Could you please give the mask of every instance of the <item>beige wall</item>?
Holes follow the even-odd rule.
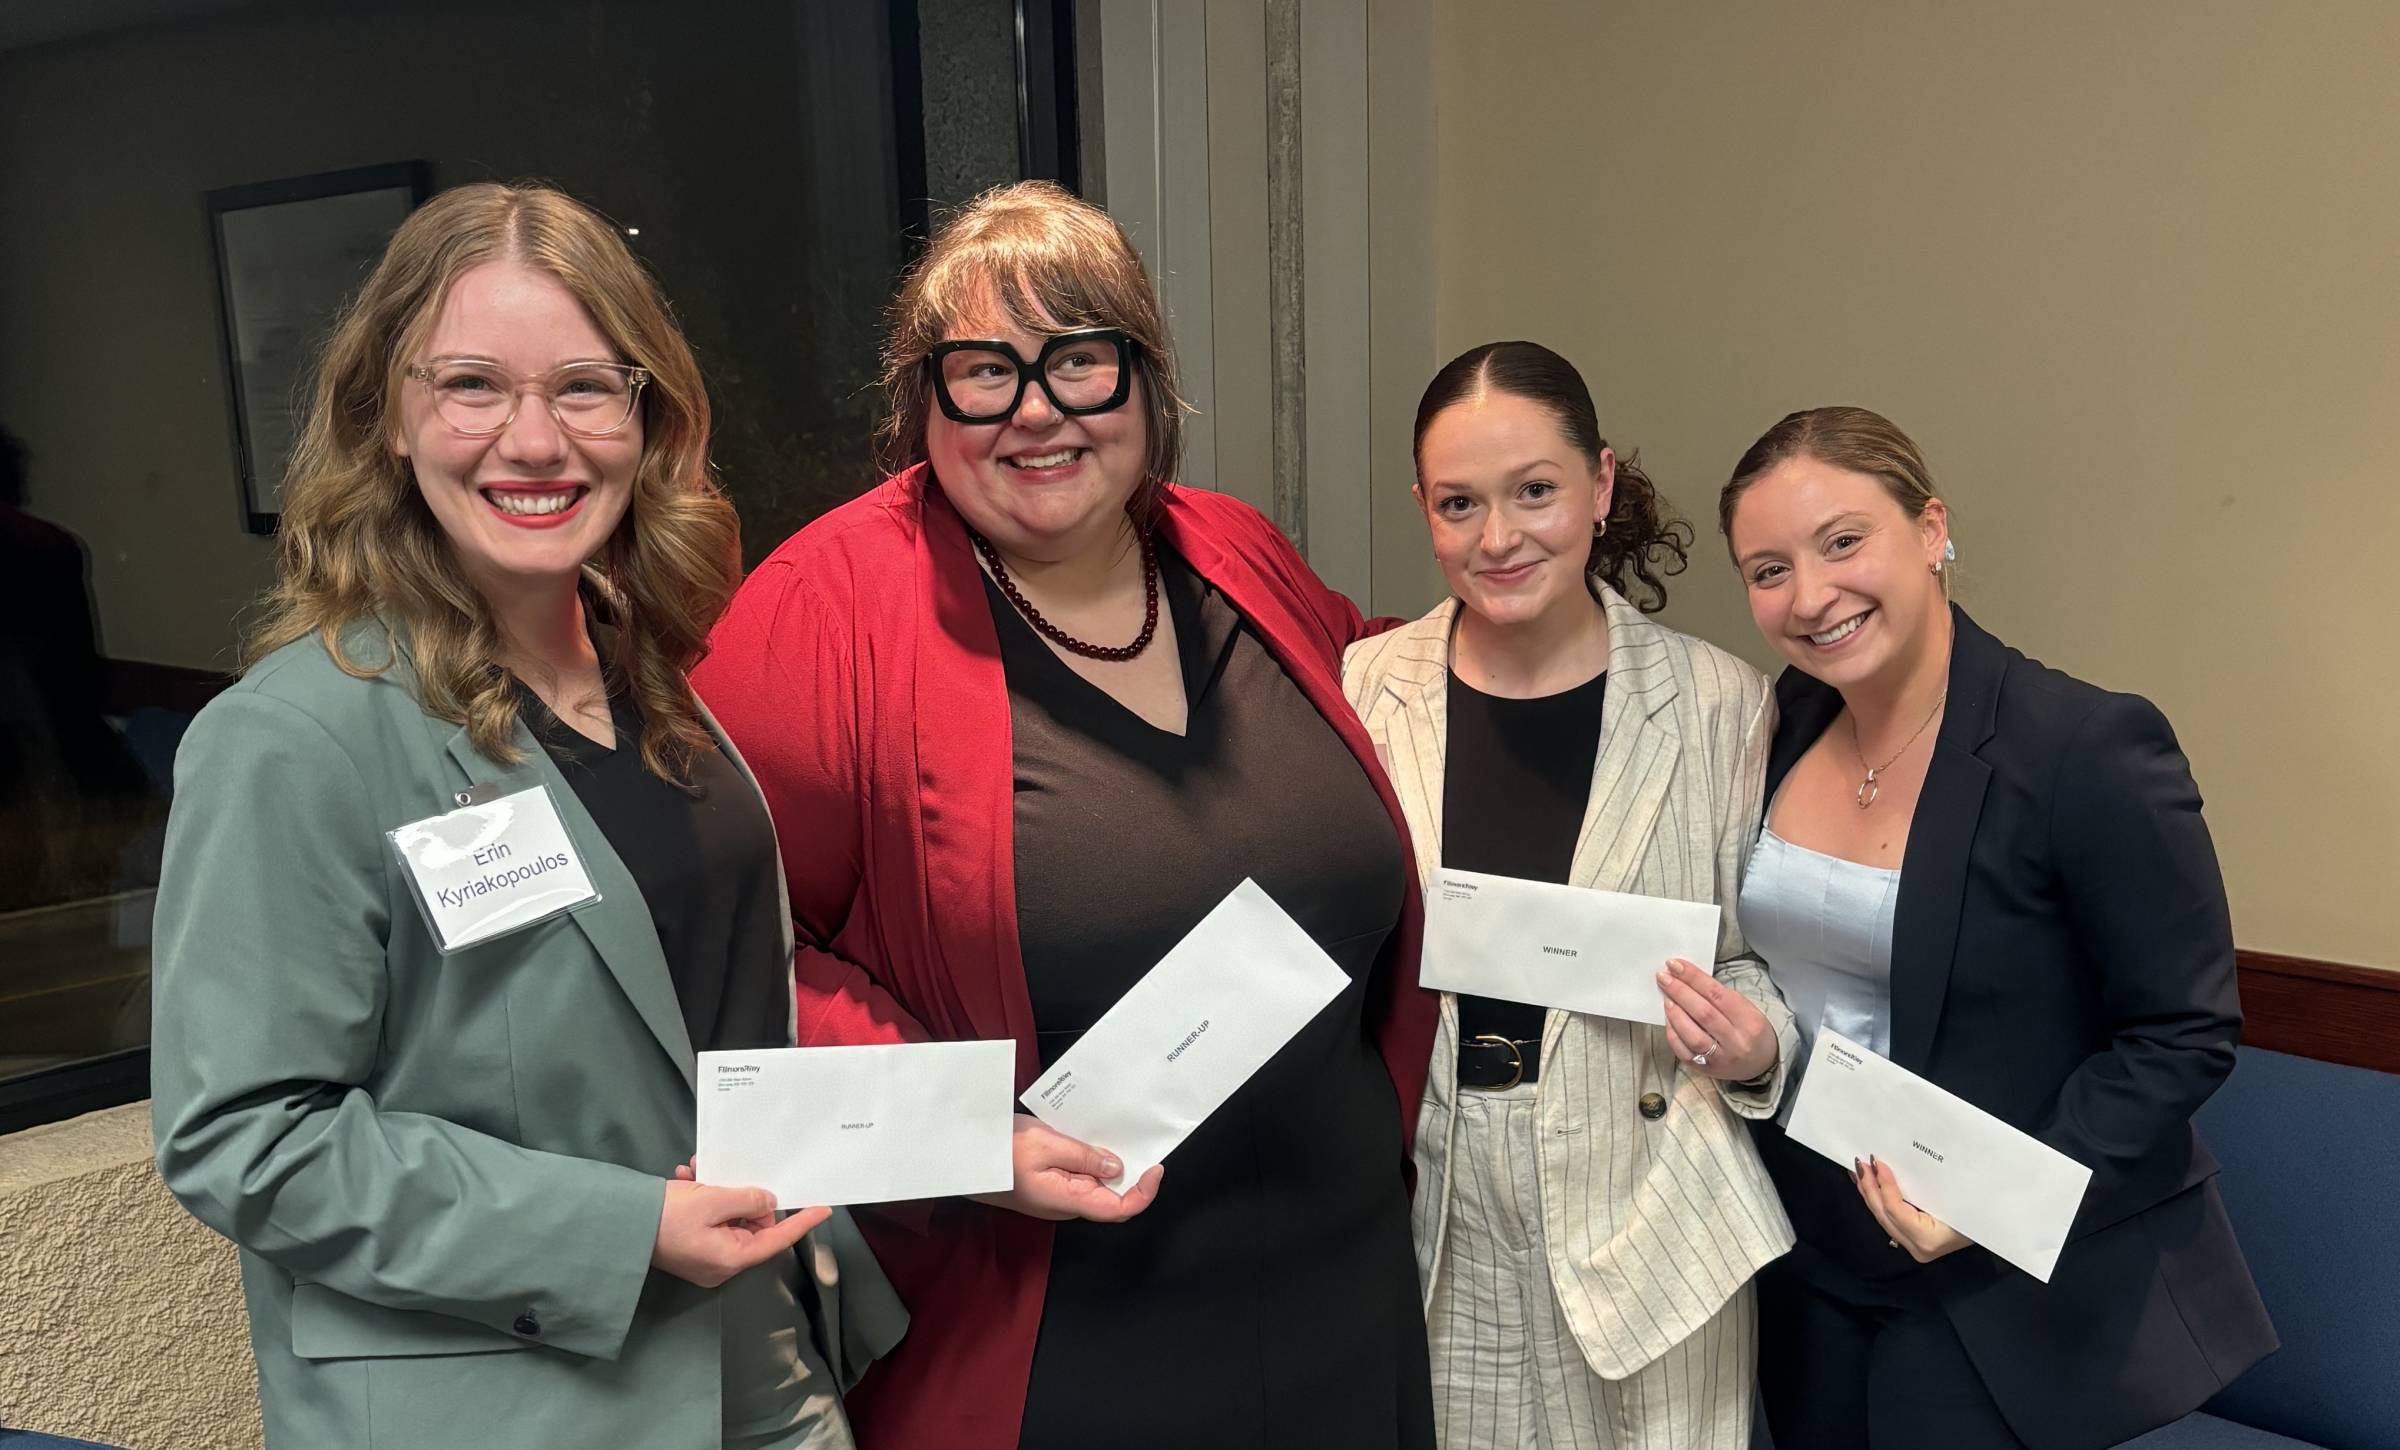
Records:
[[[235,1250],[177,1206],[152,1168],[146,1102],[0,1138],[0,1426],[36,1429],[138,1450],[255,1450],[262,1440]]]
[[[1997,634],[2052,665],[2159,702],[2176,724],[2204,788],[2245,947],[2400,968],[2392,826],[2400,811],[2399,491],[2389,430],[2400,394],[2399,10],[2381,0],[2319,0],[2304,6],[2051,0],[1996,7],[1903,2],[1786,6],[1440,0],[1436,52],[1436,338],[1444,358],[1489,337],[1532,336],[1583,366],[1613,442],[1635,446],[1703,536],[1669,619],[1766,662],[1713,528],[1715,488],[1749,439],[1791,408],[1850,401],[1885,411],[1925,445],[1954,510],[1966,607]]]

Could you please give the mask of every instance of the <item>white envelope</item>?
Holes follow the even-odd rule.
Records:
[[[1167,1155],[1350,984],[1348,975],[1253,881],[1245,879],[1091,1027],[1020,1099],[1032,1114],[1064,1134],[1115,1153],[1125,1172],[1108,1186],[1120,1192]]]
[[[1871,1155],[1889,1163],[1907,1200],[2044,1283],[2048,1282],[2091,1175],[2090,1169],[2003,1121],[1831,1030],[1819,1030],[1786,1131],[1791,1138],[1847,1168]]]
[[[1013,1088],[1016,1044],[1009,1041],[952,1042],[702,1052],[698,1054],[697,1176],[702,1183],[771,1188],[780,1208],[868,1203],[1003,1191],[1012,1187]]]
[[[1716,959],[1720,908],[1711,904],[1596,890],[1443,867],[1437,870],[1427,900],[1420,982],[1426,987],[1663,1026],[1663,997],[1655,977],[1670,957],[1681,957],[1707,970]]]

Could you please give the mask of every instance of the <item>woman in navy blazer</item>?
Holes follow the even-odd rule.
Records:
[[[1791,1141],[1772,1121],[1752,1125],[1795,1225],[1798,1247],[1761,1277],[1761,1382],[1777,1447],[2106,1447],[2183,1416],[2276,1345],[2213,1181],[2218,1168],[2190,1119],[2232,1067],[2241,1026],[2228,907],[2197,789],[2168,722],[2150,702],[2078,681],[2008,648],[1948,601],[1948,517],[1913,441],[1885,419],[1859,408],[1824,408],[1787,416],[1748,450],[1721,495],[1720,516],[1758,627],[1787,660],[1766,783],[1768,820],[1741,899],[1743,923],[1812,1034],[1820,1020],[1885,1051],[1891,1059],[2093,1169],[2087,1193],[2047,1285],[1996,1257],[1908,1203],[1906,1165],[1838,1166]]]

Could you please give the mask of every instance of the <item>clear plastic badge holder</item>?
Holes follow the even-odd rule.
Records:
[[[503,796],[490,784],[459,792],[455,810],[404,825],[387,833],[437,947],[448,955],[599,901],[577,846],[568,835],[547,785],[538,784]]]

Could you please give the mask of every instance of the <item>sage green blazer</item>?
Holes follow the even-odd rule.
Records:
[[[787,1256],[711,1292],[649,1268],[667,1179],[694,1151],[694,1055],[651,918],[633,879],[552,762],[520,723],[514,766],[479,755],[464,731],[420,709],[406,656],[378,629],[358,632],[357,656],[393,662],[380,678],[349,676],[313,638],[275,652],[201,712],[182,741],[155,920],[153,1083],[157,1164],[168,1186],[193,1214],[239,1246],[270,1450],[535,1450],[556,1446],[699,1450],[722,1443],[720,1346],[726,1335],[791,1333],[793,1291],[830,1373],[845,1388],[901,1335],[906,1315],[845,1214]],[[384,832],[451,808],[457,792],[489,781],[513,790],[546,783],[602,897],[588,907],[444,957],[435,947]],[[762,1443],[848,1444],[837,1414],[816,1434]],[[748,780],[748,768],[711,720],[720,747]]]

